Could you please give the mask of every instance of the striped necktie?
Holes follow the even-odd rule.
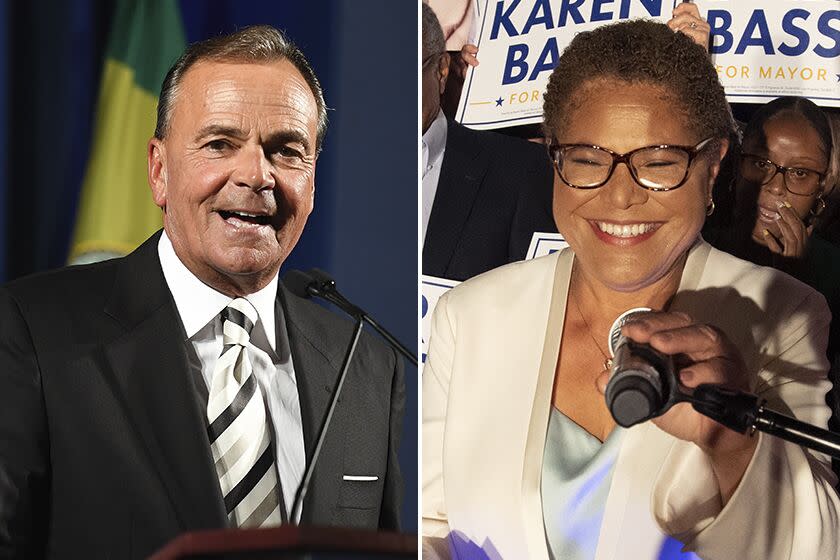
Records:
[[[223,349],[213,372],[207,409],[209,439],[227,513],[232,526],[241,527],[256,527],[280,524],[286,516],[274,459],[272,436],[261,391],[248,356],[250,333],[258,317],[256,309],[245,299],[239,298],[232,301],[221,313],[223,330]]]

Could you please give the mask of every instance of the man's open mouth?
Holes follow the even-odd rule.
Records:
[[[226,221],[233,219],[257,225],[270,225],[271,221],[271,217],[267,215],[260,215],[243,212],[218,210],[218,214]]]

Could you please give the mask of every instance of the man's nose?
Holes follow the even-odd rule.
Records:
[[[272,171],[272,166],[261,146],[249,144],[240,149],[236,163],[233,180],[236,185],[250,188],[256,190],[273,189],[275,186],[275,180]]]

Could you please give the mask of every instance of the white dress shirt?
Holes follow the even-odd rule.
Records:
[[[259,318],[251,334],[248,351],[273,429],[278,474],[288,515],[305,468],[305,453],[299,397],[286,327],[281,308],[277,307],[282,316],[274,317],[278,278],[276,275],[266,287],[245,297],[257,310]],[[157,246],[164,276],[175,303],[193,352],[186,348],[194,374],[199,370],[209,390],[214,369],[223,347],[220,313],[233,299],[206,285],[187,269],[177,256],[168,237],[164,231]]]
[[[440,109],[436,117],[422,137],[422,163],[423,167],[422,178],[422,235],[424,240],[433,203],[437,188],[446,144],[448,123],[443,113]]]

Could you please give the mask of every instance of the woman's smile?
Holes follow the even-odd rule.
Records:
[[[639,243],[648,239],[659,229],[663,222],[640,222],[620,223],[608,221],[601,221],[591,220],[590,223],[593,227],[597,236],[605,242],[618,244]]]

